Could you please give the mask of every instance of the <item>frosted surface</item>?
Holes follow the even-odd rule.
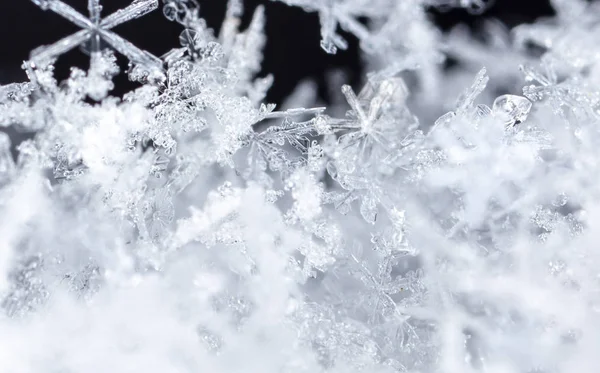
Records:
[[[0,86],[0,277],[0,371],[5,373],[176,372],[346,373],[350,372],[485,373],[596,373],[600,341],[600,259],[598,251],[600,148],[600,9],[597,2],[552,0],[557,16],[508,30],[498,23],[487,22],[482,39],[461,28],[444,35],[427,19],[428,7],[462,7],[479,14],[489,5],[483,0],[281,0],[320,15],[323,53],[342,53],[347,43],[340,35],[340,27],[359,39],[370,70],[360,88],[339,85],[339,104],[326,108],[314,103],[311,85],[301,85],[282,109],[264,100],[274,77],[259,76],[265,42],[265,8],[257,7],[247,28],[240,30],[243,2],[230,0],[219,34],[209,29],[195,0],[137,0],[111,15],[103,15],[101,0],[89,0],[86,16],[59,0],[32,0],[43,11],[56,13],[82,29],[53,44],[35,49],[24,66],[29,81]],[[159,59],[112,32],[117,25],[135,20],[156,9],[183,29],[173,48]],[[63,53],[80,46],[90,54],[89,69],[73,68],[67,80],[58,82],[53,67]],[[126,74],[140,85],[121,98],[111,95],[117,74]],[[116,52],[131,61],[128,71],[118,69]],[[26,133],[28,140],[17,143],[9,131]],[[443,69],[447,56],[457,60],[455,69]]]

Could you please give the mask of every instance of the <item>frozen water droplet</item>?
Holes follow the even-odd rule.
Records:
[[[501,95],[494,101],[492,111],[493,115],[503,121],[506,126],[512,126],[517,123],[523,122],[527,117],[533,104],[525,97],[513,95]]]

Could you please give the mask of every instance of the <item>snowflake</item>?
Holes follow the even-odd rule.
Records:
[[[127,57],[132,63],[137,64],[156,70],[162,70],[162,61],[157,57],[139,48],[111,31],[114,27],[147,14],[158,8],[158,0],[136,0],[126,8],[119,10],[103,19],[101,17],[102,7],[99,0],[88,0],[89,19],[85,17],[70,6],[59,0],[31,0],[44,10],[50,9],[83,29],[48,46],[42,46],[32,51],[30,59],[33,64],[46,65],[58,57],[78,46],[82,46],[89,42],[92,61],[101,53],[101,41],[105,42],[120,53]]]

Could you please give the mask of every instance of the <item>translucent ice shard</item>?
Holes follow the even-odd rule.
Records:
[[[493,104],[492,112],[495,117],[501,119],[506,126],[512,126],[525,120],[527,117],[532,107],[532,103],[525,97],[507,94],[497,97]]]
[[[487,85],[489,79],[486,68],[482,68],[477,74],[471,87],[467,90],[458,98],[456,106],[458,110],[457,109],[457,113],[462,113],[469,109],[469,108],[473,107],[475,99],[483,92]]]

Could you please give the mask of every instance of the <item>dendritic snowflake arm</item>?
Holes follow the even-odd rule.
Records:
[[[105,40],[117,51],[127,57],[132,61],[148,67],[160,68],[162,61],[148,52],[140,49],[128,41],[119,36],[118,35],[108,31],[101,31],[100,34],[104,40]]]
[[[459,96],[455,105],[455,110],[448,112],[437,119],[430,131],[433,132],[437,127],[447,125],[457,119],[455,118],[464,119],[477,119],[482,116],[484,116],[490,112],[490,108],[484,105],[476,106],[475,101],[480,94],[484,91],[489,79],[486,68],[484,66],[477,74],[471,86],[467,89]]]
[[[265,119],[284,118],[288,118],[296,116],[305,115],[318,115],[323,113],[326,109],[325,107],[307,108],[298,108],[290,109],[283,111],[272,111],[268,110],[266,106],[265,107],[264,112],[269,111],[263,115],[264,120]]]
[[[88,1],[89,18],[87,18],[68,5],[59,0],[31,0],[44,10],[51,10],[84,29],[51,45],[37,48],[31,54],[31,60],[38,64],[45,64],[74,48],[90,41],[92,54],[100,51],[99,39],[104,40],[111,46],[136,64],[140,64],[150,69],[162,69],[162,61],[148,52],[144,51],[112,32],[111,29],[125,22],[141,17],[158,8],[158,0],[136,0],[130,5],[101,20],[100,15],[102,8],[98,0],[92,0]]]
[[[297,6],[309,11],[318,12],[321,25],[321,47],[328,53],[335,54],[338,49],[347,49],[348,45],[347,41],[339,35],[337,31],[338,25],[342,25],[354,32],[361,40],[369,35],[366,28],[356,21],[352,16],[348,14],[347,4],[354,5],[347,2],[336,0],[319,1],[297,0],[279,0],[288,5]],[[357,10],[358,6],[352,6],[353,10]],[[358,12],[356,14],[363,15]]]
[[[100,24],[103,29],[111,29],[119,25],[144,16],[149,13],[157,9],[158,5],[158,0],[136,0],[126,8],[118,10],[112,14],[102,19]]]
[[[91,32],[87,30],[81,30],[74,34],[69,36],[68,36],[53,44],[48,46],[41,46],[32,51],[30,59],[38,64],[42,65],[51,61],[58,56],[62,55],[81,45],[91,38]]]
[[[292,146],[301,156],[306,156],[311,148],[311,138],[315,138],[319,133],[315,126],[315,118],[303,121],[296,119],[310,115],[318,115],[325,109],[321,108],[304,109],[300,108],[277,112],[273,111],[275,105],[261,105],[258,121],[283,118],[281,125],[271,126],[260,132],[253,131],[246,135],[243,141],[244,145],[249,147],[249,153],[245,175],[261,175],[262,180],[271,180],[264,172],[269,168],[287,175],[308,163],[304,157],[294,156],[285,148],[286,144]]]
[[[44,10],[48,9],[60,15],[64,18],[70,21],[79,27],[89,29],[93,29],[95,25],[92,21],[81,14],[74,9],[70,6],[59,0],[49,0],[45,1],[33,0],[33,2],[40,6]]]

